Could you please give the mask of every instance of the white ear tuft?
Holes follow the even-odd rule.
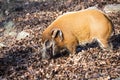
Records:
[[[57,37],[61,38],[60,39],[61,42],[63,39],[63,34],[61,30],[59,29],[53,29],[52,32],[52,37],[53,39]]]

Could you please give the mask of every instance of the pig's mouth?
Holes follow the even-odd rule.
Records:
[[[43,60],[44,59],[51,59],[53,56],[53,47],[51,45],[50,47],[44,48],[41,50]]]

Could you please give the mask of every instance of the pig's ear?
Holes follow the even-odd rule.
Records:
[[[59,37],[61,42],[63,39],[63,34],[61,30],[59,29],[53,29],[51,33],[53,39]]]

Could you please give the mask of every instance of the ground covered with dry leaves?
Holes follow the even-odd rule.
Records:
[[[0,47],[0,80],[79,80],[115,80],[120,79],[120,12],[107,14],[112,21],[114,25],[116,35],[112,36],[113,40],[112,39],[113,48],[115,49],[108,51],[104,51],[100,50],[96,43],[91,44],[93,45],[88,45],[86,49],[86,47],[77,54],[71,56],[63,55],[60,56],[54,59],[47,60],[43,60],[41,57],[41,34],[44,29],[54,20],[60,15],[66,12],[71,11],[76,11],[98,4],[98,8],[102,10],[104,6],[104,5],[108,4],[119,3],[119,0],[101,0],[104,2],[99,2],[100,0],[88,0],[88,4],[84,4],[82,0],[59,0],[61,1],[54,0],[50,0],[38,1],[34,0],[26,1],[28,0],[24,0],[20,2],[19,1],[12,4],[12,7],[6,7],[8,8],[2,7],[0,6],[3,10],[8,10],[4,13],[3,11],[4,16],[0,20],[0,40],[2,47]],[[17,39],[18,34],[22,31],[26,32],[30,34],[25,38],[23,39]]]

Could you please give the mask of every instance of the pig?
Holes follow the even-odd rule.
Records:
[[[61,53],[62,48],[63,49],[67,49],[71,55],[76,53],[76,47],[80,45],[85,45],[86,43],[90,43],[94,41],[96,41],[100,44],[99,45],[103,50],[110,49],[109,40],[113,31],[113,25],[109,18],[101,11],[97,9],[86,9],[84,10],[72,12],[69,12],[64,14],[60,16],[54,21],[43,31],[42,36],[42,42],[41,40],[42,46],[42,54],[43,58],[49,57],[49,58],[54,56],[59,53]]]

